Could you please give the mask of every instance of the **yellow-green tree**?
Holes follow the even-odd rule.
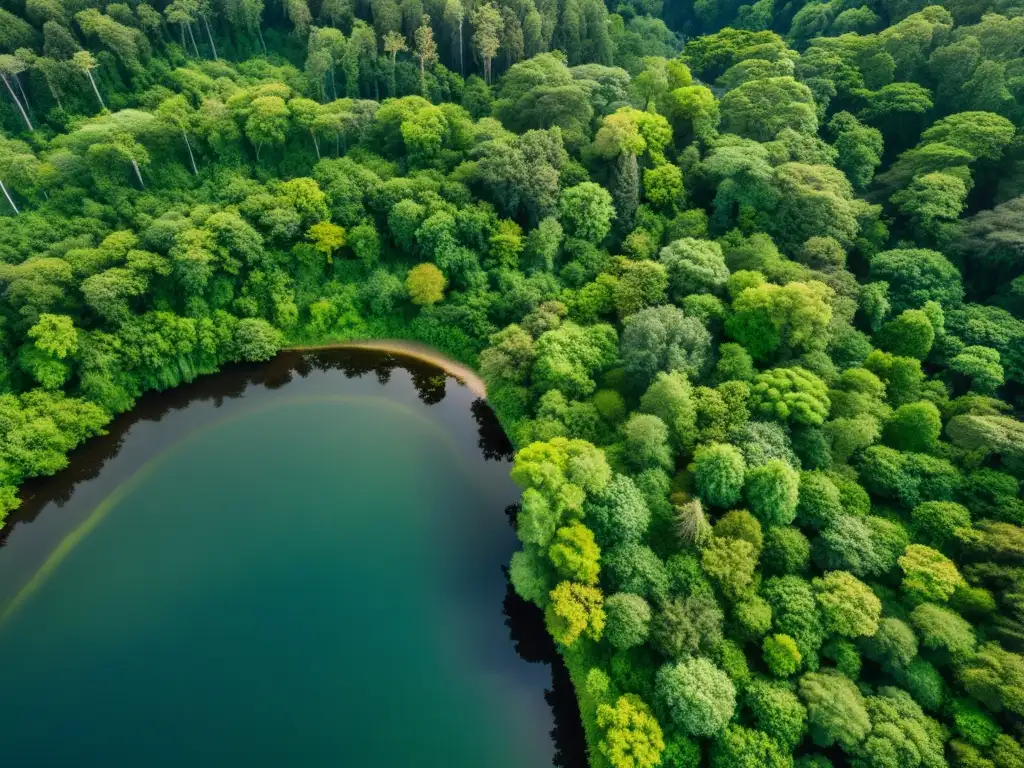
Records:
[[[345,244],[345,228],[328,221],[324,221],[311,225],[307,231],[307,239],[313,244],[313,248],[324,255],[328,263],[333,263],[333,254]]]
[[[442,300],[447,281],[442,272],[433,264],[425,263],[416,266],[409,271],[406,280],[406,287],[412,302],[420,306],[430,306]]]

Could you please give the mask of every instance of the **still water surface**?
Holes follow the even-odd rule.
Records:
[[[503,567],[516,547],[509,515],[518,493],[508,478],[509,446],[485,404],[438,370],[378,353],[352,351],[314,355],[287,354],[260,368],[237,368],[172,393],[149,398],[76,456],[68,472],[33,486],[0,551],[0,652],[4,661],[0,738],[6,765],[145,766],[505,766],[581,765],[579,725],[563,668],[547,665],[553,656],[536,611],[510,595]]]

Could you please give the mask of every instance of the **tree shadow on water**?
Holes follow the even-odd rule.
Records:
[[[477,398],[471,405],[471,411],[478,428],[479,439],[478,444],[484,459],[490,461],[512,461],[514,448],[494,413],[483,399]]]
[[[552,670],[552,685],[543,695],[552,712],[554,723],[551,734],[555,749],[553,760],[553,765],[559,768],[586,768],[588,764],[585,737],[574,690],[566,667],[545,627],[542,611],[535,605],[521,598],[514,590],[509,580],[503,605],[506,625],[517,654],[526,662],[549,664]]]

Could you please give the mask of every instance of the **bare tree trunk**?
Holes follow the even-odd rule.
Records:
[[[0,180],[0,189],[3,193],[11,207],[14,211],[16,215],[20,214],[19,210],[15,204],[2,180]]]
[[[209,42],[211,46],[212,51],[214,60],[218,60],[218,56],[217,51],[207,19],[205,15],[203,15],[202,18],[204,26],[206,30]]]
[[[181,35],[182,49],[187,57],[187,49],[188,51],[187,43],[185,35],[185,22],[180,22]]]
[[[13,78],[18,87],[18,90],[27,109],[31,112],[32,110],[30,102],[24,90],[19,78],[16,73]]]
[[[201,58],[191,26],[190,21],[187,26],[189,37],[192,43],[193,48],[196,58]]]
[[[142,189],[146,189],[142,178],[140,169],[137,163],[133,157],[131,161],[134,171]]]
[[[34,128],[29,117],[16,94],[12,88],[9,80],[6,75],[0,73],[0,79],[2,79],[12,99],[18,108],[26,125],[30,131],[34,131]]]
[[[463,43],[463,19],[460,17],[459,28],[459,55],[461,75],[464,79],[465,77]]]
[[[194,175],[198,175],[198,171],[194,157],[187,134],[184,130],[183,132],[183,136],[188,152],[193,170],[194,171]]]
[[[89,79],[95,94],[101,106],[101,109],[106,109],[105,104],[95,82],[90,70],[85,70],[87,75]]]
[[[260,157],[260,152],[262,147],[262,143],[260,143],[256,145],[256,158],[259,163]]]
[[[310,129],[310,134],[314,144],[318,160],[322,159],[321,158],[320,148],[318,140],[314,132]]]
[[[334,67],[333,60],[332,65],[330,69],[330,75],[332,92],[334,101],[338,99],[336,88],[336,84]]]
[[[265,55],[267,52],[267,47],[264,40],[261,29],[259,25],[257,25],[257,31],[261,46]]]
[[[59,109],[63,109],[62,102],[58,93],[49,80],[49,79],[44,76],[49,90],[52,96],[56,102]]]

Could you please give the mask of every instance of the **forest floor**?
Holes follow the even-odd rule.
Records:
[[[471,367],[445,355],[434,347],[414,341],[395,339],[382,339],[380,340],[352,341],[306,346],[302,345],[286,347],[287,351],[309,352],[336,349],[359,349],[376,350],[414,358],[437,366],[469,388],[472,393],[481,398],[486,398],[486,386],[484,381]]]

